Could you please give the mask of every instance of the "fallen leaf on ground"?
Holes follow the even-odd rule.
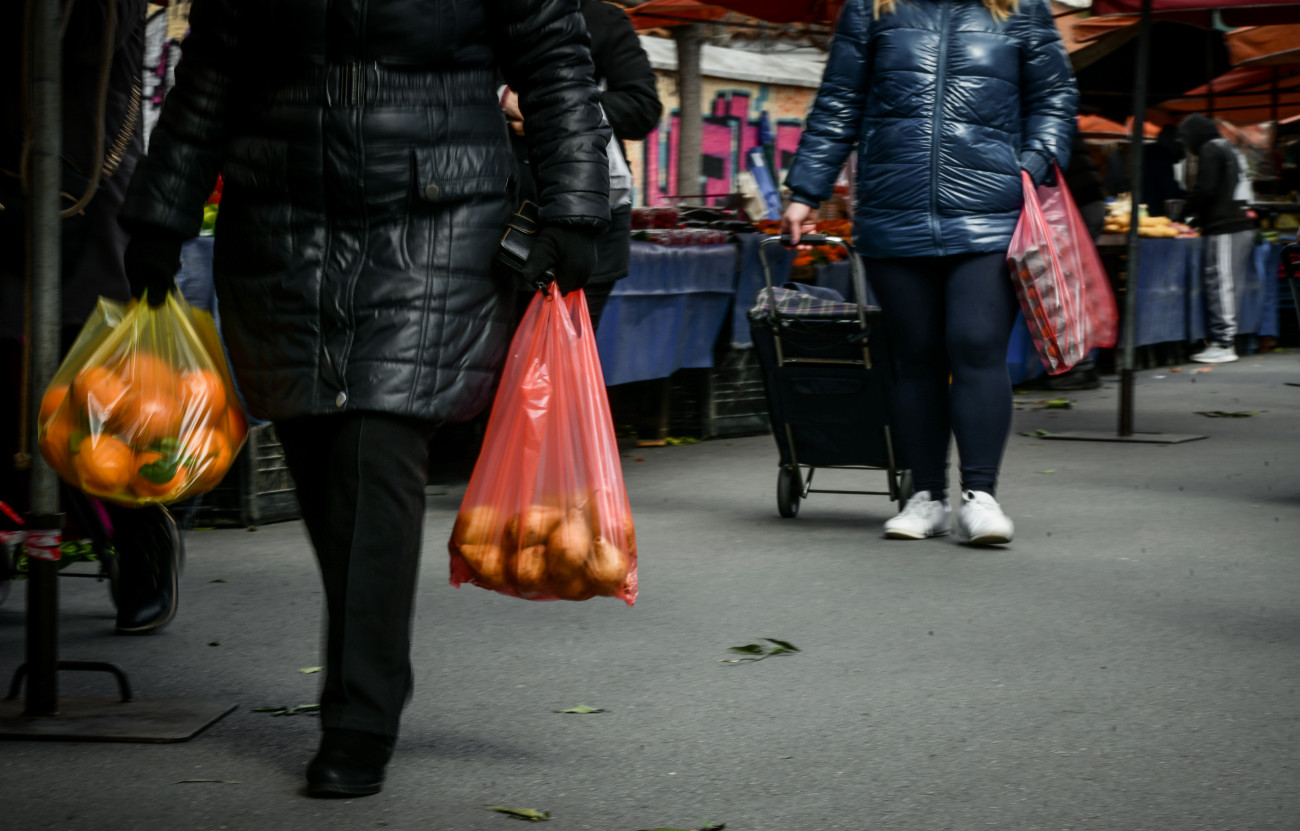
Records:
[[[1259,414],[1259,411],[1195,411],[1195,414],[1213,418],[1244,418],[1253,416]]]
[[[551,818],[549,812],[532,809],[516,809],[497,806],[489,806],[488,810],[504,814],[518,819],[537,822],[546,821]]]
[[[1040,437],[1052,435],[1051,432],[1044,429],[1039,429],[1033,431],[1023,432],[1019,433],[1023,436],[1032,437]]]
[[[602,713],[607,711],[600,708],[595,708],[585,705],[577,705],[567,709],[553,711],[556,713],[567,714],[587,714]]]
[[[720,659],[720,662],[729,663],[737,663],[762,660],[775,655],[796,653],[800,651],[798,647],[786,641],[768,638],[761,638],[773,646],[767,646],[760,644],[751,644],[729,648],[730,652],[744,656],[740,658],[726,659]]]
[[[1046,469],[1044,470],[1037,471],[1037,473],[1044,474],[1052,474],[1056,472],[1055,469]]]
[[[323,669],[319,666],[313,667],[307,667],[301,668],[297,671],[302,674],[311,674],[318,673]]]

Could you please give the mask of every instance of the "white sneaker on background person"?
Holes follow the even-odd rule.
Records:
[[[1240,358],[1232,345],[1209,344],[1202,350],[1190,356],[1190,360],[1203,363],[1224,363],[1236,361]]]
[[[897,516],[886,521],[884,526],[886,538],[919,540],[934,536],[949,534],[951,509],[947,500],[933,500],[929,491],[919,491],[910,498]]]
[[[1005,544],[1011,542],[1014,534],[1014,525],[1011,519],[1007,517],[994,497],[986,492],[967,490],[962,493],[962,502],[956,521],[960,542],[975,544]]]

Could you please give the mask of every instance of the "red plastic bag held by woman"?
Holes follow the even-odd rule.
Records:
[[[637,560],[635,535],[601,369],[584,293],[578,290],[562,298],[553,286],[549,294],[536,293],[513,339],[488,424],[485,439],[449,542],[452,586],[469,582],[507,595],[536,600],[584,600],[597,595],[619,597],[631,606],[637,594]]]
[[[1100,257],[1077,207],[1064,182],[1064,174],[1056,167],[1056,185],[1035,187],[1027,173],[1022,172],[1025,204],[1008,252],[1008,263],[1024,316],[1040,356],[1050,375],[1066,372],[1096,347],[1112,347],[1117,340],[1118,314],[1115,299]]]

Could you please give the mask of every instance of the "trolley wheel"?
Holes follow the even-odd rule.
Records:
[[[907,501],[915,492],[912,473],[910,469],[906,469],[898,472],[897,488],[898,496],[898,502],[900,509],[904,506]]]
[[[797,467],[783,467],[779,470],[777,493],[779,514],[785,518],[793,518],[797,516],[803,488],[802,478]]]

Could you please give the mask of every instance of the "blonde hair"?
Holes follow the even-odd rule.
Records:
[[[983,4],[988,8],[994,19],[1000,22],[1005,21],[1018,12],[1021,0],[982,0]],[[873,0],[873,19],[879,19],[882,15],[894,13],[899,0]]]

